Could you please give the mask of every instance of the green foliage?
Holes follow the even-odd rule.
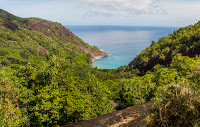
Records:
[[[11,65],[11,62],[9,60],[5,59],[4,58],[1,62],[2,65],[7,66]]]
[[[152,127],[157,126],[167,127],[172,126],[198,126],[200,125],[199,116],[200,118],[199,110],[200,112],[199,91],[194,91],[196,92],[193,91],[189,88],[181,87],[177,85],[176,86],[172,86],[167,89],[161,98],[163,99],[161,101],[157,100],[154,109],[154,114],[151,114],[148,124],[148,126]]]
[[[1,18],[6,19],[10,21],[15,21],[13,20],[17,21],[15,20],[22,21],[26,19],[23,19],[13,15],[14,14],[11,14],[1,9],[0,10],[0,16]]]
[[[151,71],[146,72],[142,77],[137,75],[141,73],[138,69],[134,69],[130,66],[123,66],[116,69],[101,69],[93,68],[90,64],[92,55],[80,51],[79,45],[65,41],[56,37],[59,33],[55,30],[44,27],[43,30],[54,33],[51,37],[36,31],[26,25],[25,20],[14,16],[4,11],[0,10],[0,85],[0,126],[57,126],[82,120],[104,114],[117,109],[121,109],[148,101],[153,100],[157,100],[160,107],[166,107],[168,103],[172,104],[172,111],[177,112],[176,105],[180,111],[183,109],[185,113],[183,115],[185,119],[180,120],[190,120],[186,123],[193,125],[197,123],[194,122],[200,116],[194,111],[199,110],[198,99],[195,100],[199,94],[194,92],[200,90],[200,56],[194,57],[193,50],[200,45],[200,27],[199,23],[174,31],[174,33],[162,38],[157,42],[152,41],[152,45],[142,52],[137,58],[140,64],[148,65],[149,62],[156,58],[168,63],[168,66],[158,65],[152,66]],[[164,126],[168,120],[170,115],[174,117],[174,114],[168,114],[163,117],[162,123],[158,119],[160,111],[157,106],[151,123],[159,123],[162,127],[164,121]],[[174,89],[178,86],[192,91],[196,94],[190,94],[192,104],[184,98],[190,97],[188,95],[176,94],[180,90]],[[71,37],[72,40],[81,42],[88,50],[98,50],[96,46],[91,46],[84,42],[79,38]],[[9,23],[14,23],[18,29],[14,30],[5,25],[5,19],[9,19]],[[62,24],[55,23],[56,28],[61,28]],[[189,114],[194,115],[194,120],[187,116]],[[193,58],[181,55],[185,53]],[[42,19],[30,18],[38,21]],[[191,109],[192,105],[197,110]],[[161,111],[170,111],[167,109]],[[171,89],[172,85],[176,86]],[[177,103],[173,102],[177,99]]]
[[[28,96],[27,95],[24,99],[23,97],[24,95],[23,90],[27,91],[29,89],[21,87],[16,77],[11,75],[13,74],[9,72],[13,70],[6,68],[4,69],[1,69],[0,76],[0,125],[3,126],[16,126],[29,125],[29,123],[27,113],[27,107],[26,103],[28,100],[26,99],[30,97]],[[29,94],[31,94],[30,92]]]
[[[0,56],[5,56],[9,53],[7,51],[0,51]]]
[[[173,34],[169,34],[168,36],[160,38],[157,42],[153,41],[150,47],[148,47],[139,54],[135,59],[135,65],[132,65],[133,67],[139,69],[142,73],[143,76],[147,71],[152,69],[156,64],[161,64],[167,66],[169,66],[171,61],[176,54],[181,53],[183,54],[181,55],[193,57],[197,54],[200,54],[199,50],[200,36],[200,23],[196,23],[198,24],[194,24],[194,26],[188,26],[184,28],[180,28],[180,29],[173,32]]]
[[[102,77],[102,75],[109,75],[110,77],[114,77],[114,71],[107,71],[105,72],[91,67],[90,63],[91,61],[91,55],[83,52],[79,52],[79,45],[62,40],[63,39],[49,37],[40,32],[35,31],[24,24],[23,19],[14,16],[2,10],[0,14],[1,19],[0,26],[0,60],[1,74],[3,75],[0,80],[1,83],[0,88],[0,111],[1,109],[0,118],[0,125],[5,126],[53,126],[66,124],[80,120],[97,116],[114,110],[116,104],[114,103],[111,91],[114,84],[117,84],[118,80],[112,81],[107,78]],[[80,41],[90,50],[98,50],[98,48],[94,46],[92,47],[78,38],[74,38],[72,39]],[[5,19],[8,19],[10,23],[19,28],[14,30],[5,26]],[[55,36],[58,33],[52,29],[48,29],[44,28],[44,30],[54,32]],[[62,27],[62,25],[56,23],[56,27]],[[97,74],[97,72],[101,73],[101,76]]]

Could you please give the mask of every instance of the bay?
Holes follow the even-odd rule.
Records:
[[[119,67],[124,65],[128,65],[140,52],[149,46],[150,46],[152,41],[156,41],[161,37],[166,36],[171,33],[173,33],[173,31],[179,29],[176,27],[163,27],[141,26],[100,26],[102,25],[96,26],[89,25],[87,26],[81,26],[75,25],[77,26],[65,26],[68,28],[75,34],[86,42],[90,44],[90,45],[94,45],[108,53],[112,55],[111,56],[99,58],[100,59],[95,59],[94,62],[93,66],[96,67],[106,69],[115,69]]]

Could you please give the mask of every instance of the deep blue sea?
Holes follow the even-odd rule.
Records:
[[[123,65],[128,65],[136,56],[140,54],[140,52],[149,46],[150,46],[152,41],[156,41],[161,37],[166,36],[171,33],[173,33],[173,31],[179,29],[176,27],[162,27],[142,26],[65,26],[68,28],[79,37],[91,45],[94,45],[108,53],[112,56],[104,57],[94,60],[93,66],[95,67],[107,69],[115,69]]]

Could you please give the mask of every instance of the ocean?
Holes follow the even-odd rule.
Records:
[[[150,47],[152,40],[156,41],[161,37],[166,36],[171,33],[173,33],[173,31],[179,29],[176,27],[163,27],[141,26],[65,26],[68,28],[75,34],[86,42],[90,44],[90,45],[94,45],[108,53],[112,55],[111,56],[99,58],[100,59],[95,59],[94,62],[93,66],[96,67],[104,69],[115,69],[119,67],[124,65],[128,65],[136,56],[140,54],[141,51],[146,49],[149,45]]]

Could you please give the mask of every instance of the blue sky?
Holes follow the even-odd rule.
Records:
[[[64,25],[121,25],[144,26],[172,26],[181,27],[194,24],[200,20],[200,0],[0,0],[0,8],[21,17],[37,17],[61,23]]]

